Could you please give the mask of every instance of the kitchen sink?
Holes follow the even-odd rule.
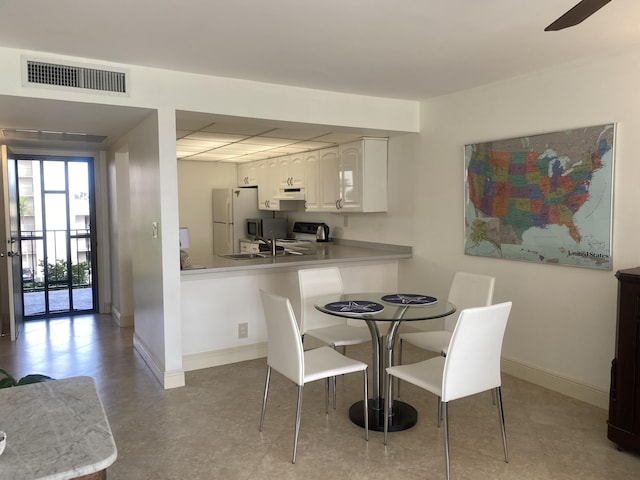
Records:
[[[264,258],[264,256],[260,254],[254,253],[239,253],[237,254],[231,254],[221,255],[222,257],[236,260],[245,259],[249,259]]]
[[[222,257],[237,260],[249,259],[272,258],[271,252],[262,252],[260,253],[241,253],[233,254],[221,255]],[[300,256],[304,255],[306,254],[301,252],[295,251],[286,250],[282,251],[278,251],[275,257]]]

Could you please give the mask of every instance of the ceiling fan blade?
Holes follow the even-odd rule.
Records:
[[[544,29],[546,31],[555,31],[577,25],[609,3],[612,0],[582,0],[576,5]]]

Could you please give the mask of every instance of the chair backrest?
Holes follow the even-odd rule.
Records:
[[[464,309],[490,305],[492,304],[495,284],[495,278],[490,276],[464,272],[456,272],[450,287],[448,297],[448,301],[452,303],[456,306],[456,313],[444,319],[444,329],[453,332],[460,314]]]
[[[512,301],[499,304],[463,310],[453,333],[445,360],[442,390],[442,401],[446,402],[471,395],[501,386],[500,362],[503,340],[506,327],[512,305]]]
[[[298,385],[303,385],[304,369],[304,354],[302,342],[295,316],[289,299],[260,290],[261,297],[266,321],[268,341],[267,364]]]
[[[325,268],[307,269],[302,269],[298,271],[298,275],[301,301],[300,326],[301,333],[304,334],[310,330],[346,323],[346,320],[341,318],[322,313],[314,307],[315,301],[315,297],[326,295],[336,294],[341,295],[344,291],[341,275],[338,267],[323,267]]]

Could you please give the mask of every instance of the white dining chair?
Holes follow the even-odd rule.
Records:
[[[456,313],[445,318],[443,330],[403,333],[399,335],[398,364],[402,364],[403,343],[407,342],[421,349],[435,352],[445,355],[454,329],[461,311],[468,308],[490,305],[493,301],[495,278],[486,275],[463,272],[456,272],[450,286],[447,300],[456,306]]]
[[[361,326],[350,325],[346,319],[326,314],[319,311],[314,307],[317,297],[332,294],[341,295],[344,291],[342,278],[338,267],[322,267],[324,268],[302,269],[298,271],[299,286],[301,302],[300,323],[300,330],[303,338],[308,335],[317,339],[327,344],[333,348],[342,347],[342,353],[346,355],[346,346],[361,344],[371,341],[371,335],[364,321]],[[333,386],[333,403],[334,409],[336,404],[336,383],[334,377]]]
[[[448,420],[448,402],[489,390],[495,392],[503,443],[505,462],[509,463],[501,391],[501,377],[500,362],[503,339],[512,305],[512,301],[495,305],[466,309],[461,312],[452,336],[446,356],[440,356],[412,364],[393,366],[386,369],[388,375],[387,388],[387,398],[391,398],[393,377],[409,382],[438,396],[438,424],[443,418],[445,448],[446,478],[450,479],[449,439]],[[385,402],[384,444],[387,444],[389,402]]]
[[[269,387],[272,368],[277,371],[297,385],[298,392],[292,463],[296,462],[297,446],[300,426],[303,391],[304,385],[313,381],[325,379],[325,410],[329,414],[329,377],[363,371],[365,413],[365,440],[368,440],[368,404],[367,364],[346,357],[330,347],[326,346],[310,350],[304,351],[298,325],[289,298],[274,295],[261,290],[260,292],[266,321],[268,340],[267,369],[259,430],[262,431],[263,427]]]

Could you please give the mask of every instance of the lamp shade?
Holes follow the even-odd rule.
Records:
[[[185,248],[189,248],[190,246],[190,240],[189,231],[188,227],[180,227],[179,230],[179,238],[180,248],[184,249]]]

